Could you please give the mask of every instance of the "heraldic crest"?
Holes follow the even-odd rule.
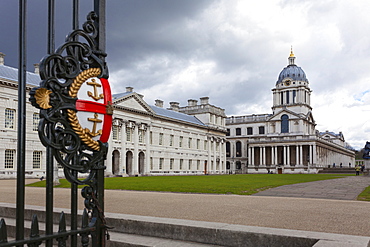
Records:
[[[68,35],[65,43],[58,48],[55,52],[43,58],[40,64],[40,73],[41,81],[40,86],[32,89],[30,93],[30,100],[33,106],[40,109],[40,122],[38,128],[39,136],[43,145],[52,148],[54,156],[59,165],[63,167],[66,178],[72,183],[92,185],[96,171],[103,169],[107,151],[107,142],[111,131],[113,110],[110,86],[108,80],[108,71],[105,61],[106,54],[97,49],[97,30],[94,20],[98,17],[92,11],[88,16],[83,28],[75,30]],[[79,173],[85,173],[84,180],[78,179]]]

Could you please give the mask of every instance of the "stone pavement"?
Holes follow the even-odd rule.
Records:
[[[105,213],[114,213],[200,221],[215,222],[251,226],[255,226],[298,230],[366,236],[370,236],[370,203],[352,200],[349,196],[346,200],[326,199],[301,198],[307,193],[301,192],[296,195],[301,197],[282,197],[281,191],[279,196],[251,196],[177,193],[149,192],[131,191],[105,190]],[[335,191],[346,187],[351,194],[351,198],[355,198],[365,186],[370,186],[370,177],[353,177],[337,179],[327,181],[330,185],[317,182],[322,185],[314,188],[316,195],[321,190],[327,191],[330,197],[330,188]],[[9,203],[15,203],[15,180],[0,180],[0,202]],[[26,203],[29,205],[44,206],[45,196],[45,188],[26,187]],[[54,189],[54,207],[59,208],[70,208],[70,189]],[[304,183],[295,186],[313,186],[315,183]],[[82,198],[79,202],[80,209],[84,208]],[[340,194],[340,192],[334,192],[331,194]],[[353,189],[348,189],[349,185]]]
[[[332,199],[339,200],[356,200],[357,196],[367,187],[370,186],[370,176],[351,176],[342,178],[302,183],[298,184],[286,185],[262,191],[253,196],[266,196],[287,197],[310,198]]]

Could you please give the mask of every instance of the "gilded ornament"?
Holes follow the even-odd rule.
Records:
[[[40,88],[36,90],[35,96],[36,102],[40,107],[44,109],[48,109],[52,107],[49,103],[50,101],[50,97],[49,95],[53,92],[45,88]]]

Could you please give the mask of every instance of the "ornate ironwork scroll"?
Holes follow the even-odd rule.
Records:
[[[69,182],[80,185],[86,185],[82,192],[86,207],[93,217],[90,222],[95,222],[94,217],[99,217],[100,222],[104,222],[104,216],[97,199],[98,190],[97,177],[98,172],[105,169],[104,162],[108,150],[107,142],[111,131],[112,119],[111,93],[108,81],[108,69],[105,62],[106,53],[98,49],[98,29],[96,25],[97,15],[92,11],[87,17],[87,21],[83,24],[83,28],[75,30],[68,35],[64,44],[57,48],[55,52],[43,58],[40,64],[40,73],[41,81],[40,86],[32,89],[30,93],[30,100],[33,106],[40,109],[40,122],[38,128],[39,137],[44,146],[51,147],[54,158],[63,169],[66,178]]]

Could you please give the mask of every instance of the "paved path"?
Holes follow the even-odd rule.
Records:
[[[194,220],[266,227],[312,231],[366,236],[370,236],[370,203],[366,202],[351,200],[317,199],[307,198],[272,196],[250,196],[228,195],[200,194],[172,193],[105,190],[105,212],[110,213],[116,213],[170,218]],[[0,180],[0,202],[15,203],[15,180]],[[26,204],[31,205],[44,206],[45,196],[45,188],[26,187]],[[70,202],[69,189],[54,189],[54,205],[58,208],[69,208]],[[350,177],[352,178],[330,180],[333,188],[336,183],[342,186],[347,183],[361,187],[366,183],[370,186],[370,178],[362,177]],[[328,186],[320,186],[316,188],[317,194],[320,189],[327,189]],[[79,202],[80,210],[84,206],[81,198]],[[355,191],[351,190],[353,199]],[[307,188],[308,182],[299,186],[306,185]]]
[[[262,191],[253,196],[268,196],[287,197],[310,198],[332,199],[341,200],[356,200],[357,196],[367,187],[370,186],[370,176],[352,176],[343,178],[326,180],[311,182],[297,184],[287,185],[282,186]]]

